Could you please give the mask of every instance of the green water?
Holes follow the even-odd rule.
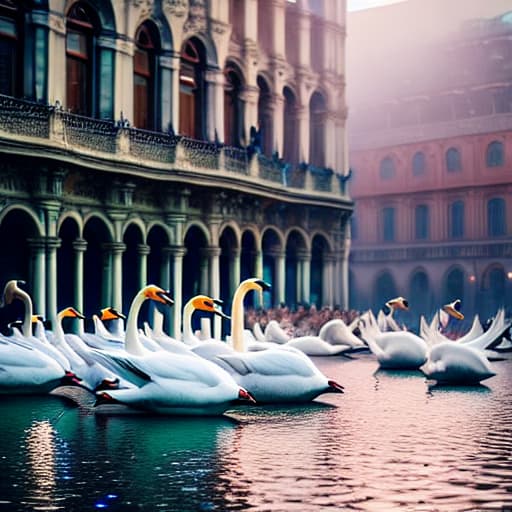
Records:
[[[393,510],[447,511],[462,510],[512,510],[512,360],[493,362],[497,375],[481,386],[468,388],[430,388],[420,372],[380,372],[372,355],[358,355],[353,361],[340,357],[314,359],[325,374],[346,386],[344,395],[328,395],[305,407],[240,407],[219,418],[173,418],[138,416],[97,416],[88,408],[76,407],[59,397],[2,397],[0,404],[1,464],[0,511],[74,510],[171,511],[219,511],[252,510],[256,511]]]

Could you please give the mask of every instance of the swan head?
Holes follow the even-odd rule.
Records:
[[[214,299],[208,296],[204,295],[197,295],[191,299],[191,304],[195,310],[210,312],[218,315],[225,319],[230,319],[230,317],[223,312],[220,308],[224,302],[218,299]]]
[[[103,321],[107,320],[124,319],[127,317],[125,315],[115,309],[116,308],[109,307],[101,309],[100,321],[101,320]]]
[[[171,306],[175,303],[170,296],[168,292],[159,287],[155,285],[147,285],[142,291],[144,298],[149,299]]]
[[[3,297],[3,304],[7,305],[11,304],[13,301],[19,294],[22,290],[20,289],[18,285],[22,285],[27,284],[22,280],[11,280],[6,283],[4,288]]]
[[[447,304],[442,307],[443,310],[451,316],[459,320],[463,320],[464,319],[464,315],[463,314],[460,310],[461,310],[461,301],[460,299],[456,299],[451,303]]]
[[[243,281],[240,285],[240,287],[247,291],[253,290],[258,291],[270,291],[272,287],[270,284],[258,278],[250,278]]]
[[[383,309],[386,314],[388,314],[398,309],[404,310],[408,310],[409,308],[409,304],[407,300],[403,297],[399,296],[400,297],[393,298],[386,302]]]
[[[344,393],[344,387],[335,381],[331,380],[328,380],[328,386],[327,392],[334,393]]]
[[[85,319],[85,316],[83,315],[74,308],[72,307],[68,307],[60,311],[58,315],[62,318],[72,318]]]
[[[238,400],[236,400],[243,403],[247,403],[255,404],[257,403],[252,394],[243,388],[239,388]]]

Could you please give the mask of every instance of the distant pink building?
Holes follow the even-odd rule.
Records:
[[[350,165],[353,171],[349,190],[356,204],[352,225],[350,279],[350,305],[357,308],[378,307],[387,299],[398,294],[408,297],[414,313],[430,314],[442,304],[459,297],[467,314],[478,311],[483,318],[493,314],[500,305],[512,309],[512,13],[501,10],[504,2],[490,0],[485,9],[496,8],[478,19],[457,20],[457,30],[445,28],[437,39],[424,37],[422,43],[400,38],[399,32],[413,29],[421,13],[414,11],[419,1],[411,0],[406,3],[352,14],[348,21],[348,37],[354,36],[348,59]],[[397,25],[389,33],[394,40],[383,43],[380,60],[366,59],[364,44],[357,45],[360,30],[370,30],[380,15],[384,25],[393,18]],[[444,5],[452,7],[461,1],[452,0]],[[379,35],[374,33],[371,40],[380,40]],[[447,21],[440,17],[440,26]]]

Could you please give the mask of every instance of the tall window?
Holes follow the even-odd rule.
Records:
[[[383,228],[383,240],[386,242],[390,242],[395,240],[395,208],[391,207],[387,207],[382,210]]]
[[[284,108],[284,138],[283,157],[285,161],[293,163],[298,163],[297,125],[296,102],[293,92],[289,88],[285,87],[283,91],[284,99],[285,103]]]
[[[273,150],[273,135],[272,112],[272,104],[271,92],[267,82],[263,77],[259,76],[258,75],[257,82],[259,88],[258,109],[258,131],[261,150],[266,156],[270,157]],[[258,3],[259,6],[262,3]]]
[[[319,167],[325,167],[325,124],[326,112],[327,112],[325,99],[320,93],[316,92],[312,95],[310,102],[310,156],[309,160],[312,165]]]
[[[464,235],[464,201],[454,201],[450,206],[450,226],[449,226],[451,238],[462,238]]]
[[[489,200],[487,204],[488,224],[488,235],[493,237],[498,236],[502,236],[506,235],[507,228],[506,225],[506,213],[505,200],[502,198],[494,198]]]
[[[486,161],[487,167],[498,167],[504,165],[504,150],[502,142],[498,141],[493,141],[488,145],[486,155]]]
[[[461,170],[462,168],[460,152],[455,148],[452,147],[447,150],[446,155],[446,165],[447,171],[453,172]]]
[[[395,174],[395,167],[393,159],[391,157],[387,157],[383,159],[382,158],[380,165],[380,175],[381,179],[385,180],[389,180],[393,178]]]
[[[92,41],[94,30],[94,21],[93,14],[85,3],[78,2],[74,4],[68,14],[67,21],[66,46],[66,66],[67,108],[72,112],[84,115],[92,115],[92,86],[93,68]]]
[[[228,145],[237,146],[241,146],[243,131],[243,105],[240,97],[242,89],[242,82],[239,71],[232,66],[228,66],[225,71],[224,108],[224,140]]]
[[[416,152],[413,158],[412,163],[412,167],[413,175],[416,176],[422,175],[425,173],[426,167],[426,163],[425,156],[423,152]]]
[[[138,128],[155,130],[156,126],[156,108],[155,97],[156,93],[155,74],[156,61],[155,54],[158,44],[156,40],[155,32],[149,22],[147,22],[140,26],[136,34],[136,45],[134,55],[134,126]]]
[[[415,209],[415,238],[418,240],[425,240],[429,238],[429,207],[426,205],[418,205]]]
[[[20,18],[21,14],[18,9],[15,2],[12,1],[0,0],[0,94],[12,96],[22,96],[22,67],[23,50]]]
[[[199,41],[194,39],[190,39],[185,42],[182,48],[181,54],[180,77],[180,113],[179,130],[179,134],[198,139],[206,139],[204,111],[205,102],[204,91],[204,72],[205,66],[204,49]]]

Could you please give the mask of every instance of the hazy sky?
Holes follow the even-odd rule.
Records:
[[[383,5],[395,3],[406,0],[348,0],[347,5],[348,10],[351,11],[359,10],[378,6]]]

